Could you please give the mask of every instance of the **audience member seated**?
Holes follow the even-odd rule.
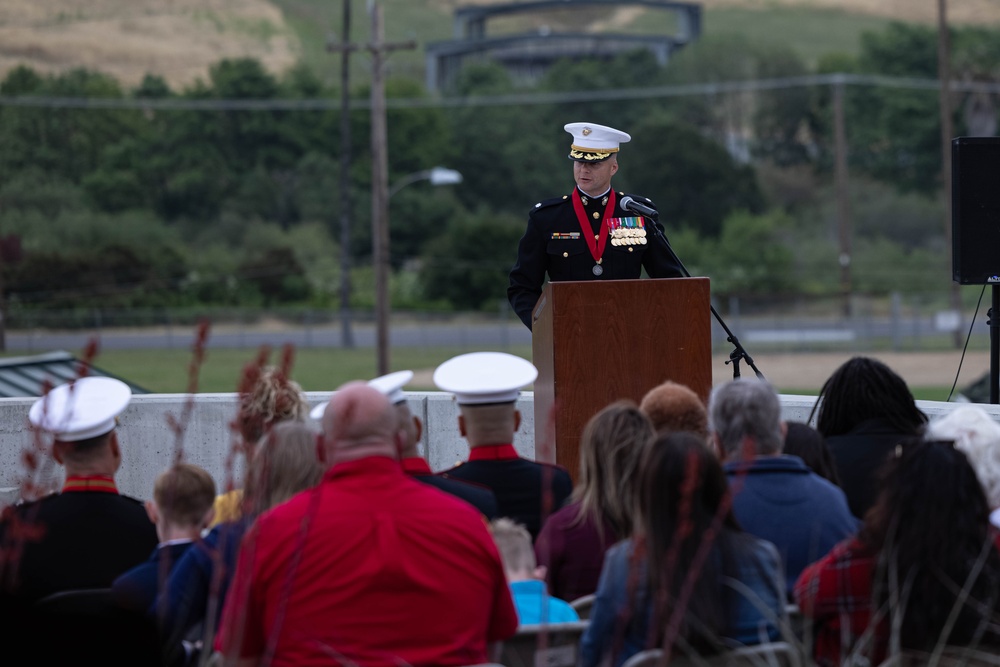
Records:
[[[558,623],[579,621],[579,617],[575,610],[565,601],[548,594],[544,580],[544,567],[537,567],[530,535],[524,527],[507,518],[500,518],[491,522],[491,533],[500,553],[518,617],[520,625],[532,625],[544,623]]]
[[[869,357],[854,357],[839,367],[823,385],[809,420],[817,413],[817,429],[824,437],[835,462],[840,483],[848,499],[850,508],[855,517],[863,518],[877,496],[876,474],[898,443],[921,434],[927,418],[917,407],[911,393],[904,380],[883,363]]]
[[[513,445],[513,437],[520,425],[521,416],[514,406],[520,389],[532,383],[537,376],[537,370],[530,362],[510,354],[491,352],[480,352],[457,356],[436,368],[433,378],[438,389],[455,394],[460,412],[458,419],[459,430],[470,446],[469,460],[447,471],[446,476],[486,486],[494,492],[498,506],[498,515],[513,519],[527,528],[534,539],[546,517],[562,506],[572,491],[572,480],[567,471],[559,466],[527,460],[519,457]]]
[[[786,431],[782,453],[800,458],[814,473],[836,485],[840,485],[835,463],[822,435],[819,431],[804,423],[798,422],[786,422]]]
[[[210,638],[214,635],[236,563],[239,547],[245,532],[259,514],[316,485],[322,476],[323,468],[317,457],[317,434],[303,422],[287,421],[275,425],[261,442],[247,470],[244,503],[241,519],[217,525],[203,541],[197,543],[186,552],[171,573],[165,590],[157,599],[155,613],[162,626],[167,662],[176,664],[185,660],[182,643],[185,639],[201,637]]]
[[[749,533],[774,544],[782,558],[789,595],[798,576],[805,567],[826,553],[842,540],[856,533],[858,523],[849,510],[845,495],[839,487],[813,473],[799,458],[782,454],[784,431],[779,396],[769,384],[753,379],[739,379],[713,388],[709,404],[709,418],[715,445],[724,457],[724,466],[733,498],[733,511],[739,524]]]
[[[31,406],[28,417],[40,445],[47,450],[50,437],[52,458],[65,468],[65,481],[60,493],[5,508],[0,519],[0,636],[21,644],[19,624],[25,621],[25,610],[37,600],[58,592],[89,588],[109,588],[117,576],[144,561],[157,544],[156,530],[139,501],[119,494],[114,478],[123,457],[115,427],[117,416],[127,407],[132,393],[122,381],[103,377],[85,377],[51,390]]]
[[[989,508],[976,475],[964,454],[948,443],[918,441],[898,444],[880,483],[881,492],[858,536],[842,543],[804,571],[795,586],[795,598],[804,617],[813,619],[815,661],[822,667],[846,664],[878,664],[886,658],[894,641],[889,637],[894,626],[898,628],[898,645],[904,650],[927,651],[943,644],[966,645],[995,644],[997,637],[991,624],[1000,603],[1000,561],[989,520]]]
[[[589,420],[583,431],[579,449],[579,477],[568,504],[551,515],[545,523],[534,546],[537,562],[546,569],[546,580],[552,595],[570,601],[595,592],[600,575],[606,550],[615,543],[631,535],[633,527],[635,499],[635,486],[641,457],[655,435],[649,420],[633,403],[624,401],[611,404]]]
[[[252,460],[259,443],[273,425],[286,421],[304,421],[309,413],[308,404],[300,386],[289,378],[282,369],[269,366],[249,366],[241,380],[239,412],[234,423],[241,440],[239,446],[246,456],[248,463]],[[214,525],[240,519],[243,508],[243,490],[230,488],[216,499]]]
[[[785,615],[785,588],[779,556],[773,545],[741,531],[729,508],[728,485],[720,464],[698,436],[686,432],[660,436],[644,455],[639,474],[640,507],[636,536],[613,546],[607,554],[588,628],[581,643],[581,664],[585,667],[607,663],[618,667],[633,654],[648,648],[667,647],[666,663],[672,653],[714,654],[741,645],[755,644],[778,637],[777,621]]]
[[[145,613],[151,610],[157,596],[175,565],[211,521],[216,484],[208,472],[198,466],[181,462],[159,474],[154,482],[153,499],[145,503],[147,515],[155,525],[160,542],[150,558],[117,578],[112,585],[112,597],[119,606],[128,610]]]
[[[401,464],[405,472],[420,481],[459,498],[473,505],[489,520],[496,518],[497,512],[497,503],[494,493],[487,487],[451,478],[444,473],[435,475],[431,470],[427,462],[420,454],[418,449],[423,427],[422,421],[410,411],[402,388],[412,379],[414,372],[407,370],[393,373],[370,380],[368,384],[385,395],[394,406],[398,420],[398,427],[404,439],[403,448],[401,452]],[[318,420],[322,419],[326,404],[320,404],[312,411],[310,416]]]
[[[395,412],[384,395],[359,381],[339,387],[324,412],[322,453],[328,468],[321,485],[260,516],[243,541],[235,579],[227,601],[217,645],[228,659],[285,667],[290,665],[355,664],[371,667],[468,665],[487,662],[487,643],[505,639],[517,630],[517,618],[498,553],[480,513],[468,504],[408,477],[398,463],[401,442]]]
[[[707,411],[703,401],[695,392],[686,386],[672,381],[668,381],[650,390],[643,398],[639,407],[647,415],[657,433],[670,433],[682,431],[694,433],[701,436],[708,442],[709,436]]]
[[[965,453],[982,486],[991,511],[990,520],[994,526],[1000,527],[1000,425],[995,421],[980,406],[966,405],[955,408],[947,415],[931,421],[927,428],[927,438],[932,439],[953,441],[956,448]]]

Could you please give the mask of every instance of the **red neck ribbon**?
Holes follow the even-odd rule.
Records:
[[[574,188],[572,199],[575,213],[591,254],[596,263],[600,265],[609,234],[609,229],[605,221],[610,217],[609,213],[613,213],[616,205],[616,195],[613,189],[609,190],[608,199],[599,229],[598,238],[594,237],[592,226],[588,218],[582,202],[579,188]]]

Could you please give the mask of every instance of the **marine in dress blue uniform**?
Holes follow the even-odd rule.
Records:
[[[682,269],[662,237],[662,227],[652,220],[623,209],[620,202],[627,194],[611,189],[611,179],[618,169],[617,155],[621,144],[632,139],[628,134],[612,128],[591,123],[569,123],[564,128],[574,137],[569,157],[574,163],[574,178],[577,184],[572,193],[538,202],[530,212],[526,232],[519,242],[517,260],[509,276],[508,299],[521,320],[530,330],[532,312],[541,293],[547,273],[549,281],[639,279],[643,268],[653,278],[681,277]],[[655,209],[650,199],[637,195],[628,196]]]
[[[536,380],[537,370],[530,362],[509,354],[493,352],[477,352],[456,357],[437,367],[433,380],[439,389],[453,393],[460,408],[459,429],[470,445],[469,460],[447,471],[446,476],[489,487],[496,496],[498,516],[508,517],[525,526],[534,540],[547,516],[562,506],[572,491],[572,481],[568,472],[561,466],[529,460],[519,456],[511,442],[520,422],[520,414],[514,406],[520,389]]]
[[[74,650],[83,662],[94,655],[70,638],[70,631],[84,632],[82,627],[72,627],[79,618],[50,616],[32,610],[33,603],[53,594],[78,589],[101,589],[109,587],[117,576],[144,561],[157,544],[156,530],[140,501],[119,494],[114,479],[122,457],[115,429],[117,417],[128,404],[132,395],[127,385],[113,378],[87,377],[53,389],[30,408],[28,419],[43,441],[51,441],[52,456],[65,467],[66,480],[60,493],[6,508],[0,518],[0,640],[6,645],[31,649],[35,664],[63,664],[55,657]],[[103,664],[116,664],[106,644],[102,649],[107,659]]]

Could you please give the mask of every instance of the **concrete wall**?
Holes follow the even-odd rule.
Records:
[[[116,478],[121,492],[142,499],[149,498],[155,476],[170,464],[176,447],[183,447],[183,459],[208,469],[221,488],[230,474],[238,485],[242,476],[242,462],[232,454],[234,442],[229,426],[236,414],[237,394],[199,394],[191,397],[179,394],[136,395],[120,419],[119,436],[123,452],[123,465]],[[435,392],[407,393],[410,409],[423,420],[425,426],[421,448],[433,470],[444,470],[465,459],[469,450],[457,430],[458,408],[450,394]],[[33,434],[27,422],[28,409],[35,399],[0,399],[0,506],[15,501],[24,473],[23,452],[33,446]],[[525,392],[517,403],[523,419],[514,444],[521,456],[535,457],[533,395]],[[815,396],[782,396],[783,418],[792,421],[807,421]],[[61,468],[47,459],[39,477],[54,490],[61,484]],[[956,407],[950,403],[919,401],[920,408],[932,418]],[[307,395],[311,406],[329,400],[330,392],[312,392]],[[983,406],[999,422],[1000,406]],[[185,423],[181,436],[170,424]]]

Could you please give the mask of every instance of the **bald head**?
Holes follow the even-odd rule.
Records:
[[[514,403],[503,403],[501,404],[475,405],[460,405],[459,426],[460,432],[466,439],[470,446],[504,444],[511,443],[515,433],[519,427],[521,416]]]
[[[398,458],[402,439],[400,435],[395,409],[383,394],[362,382],[351,382],[340,387],[332,397],[323,415],[324,447],[327,463],[332,465],[338,462],[371,456],[384,455]]]

